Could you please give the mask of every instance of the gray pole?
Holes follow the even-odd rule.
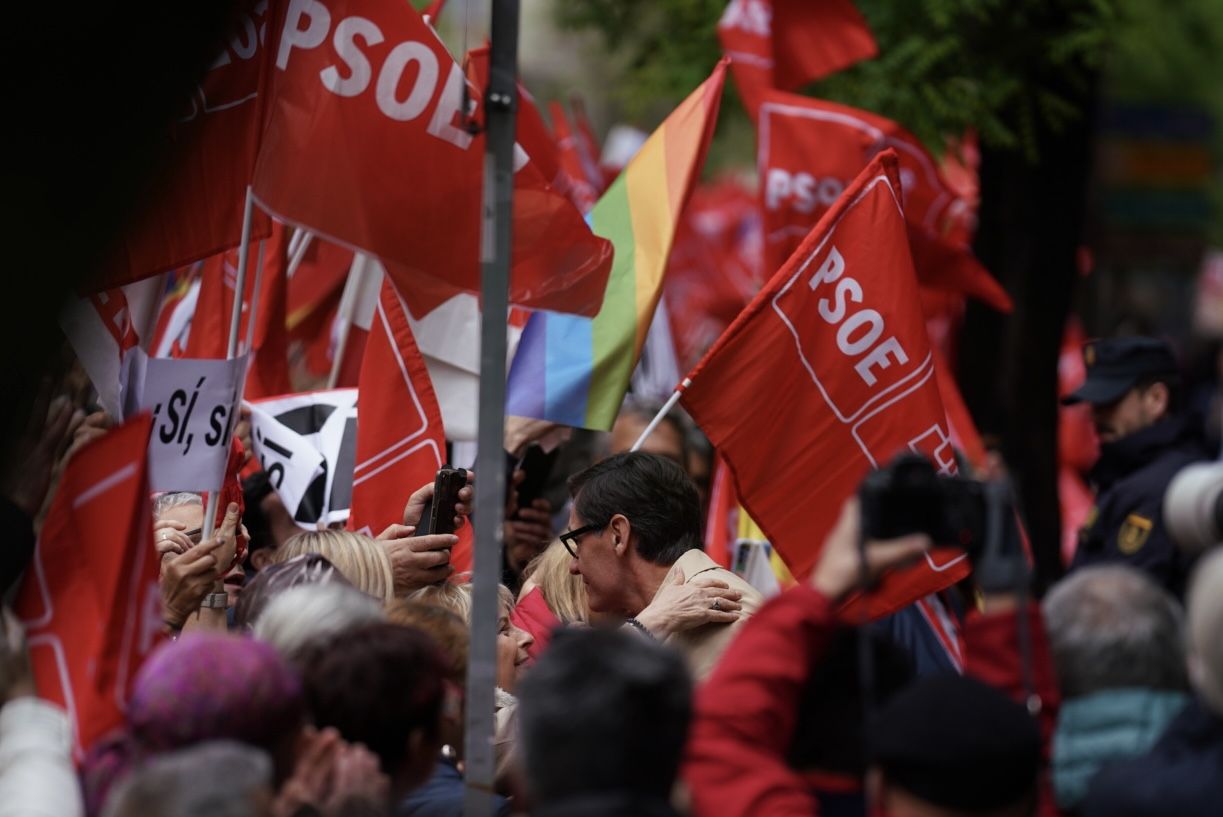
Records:
[[[472,584],[471,636],[466,698],[465,770],[466,780],[465,817],[489,817],[493,811],[495,760],[493,748],[498,592],[501,569],[502,525],[505,501],[505,480],[503,445],[506,380],[506,325],[511,248],[513,164],[517,94],[517,52],[519,0],[492,0],[491,25],[490,79],[485,94],[486,149],[483,182],[481,249],[482,279],[482,311],[475,522],[476,535]]]

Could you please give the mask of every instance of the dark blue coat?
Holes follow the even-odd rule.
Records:
[[[1170,538],[1163,524],[1163,497],[1171,480],[1185,465],[1207,458],[1195,424],[1182,417],[1172,417],[1101,447],[1101,456],[1090,475],[1097,492],[1097,500],[1082,529],[1072,568],[1105,563],[1125,563],[1142,570],[1179,598],[1183,596],[1190,564]]]
[[[431,778],[418,788],[412,791],[400,805],[396,812],[396,817],[462,817],[464,804],[465,788],[463,777],[452,761],[440,759]],[[495,799],[494,812],[495,817],[508,817],[510,813],[509,801],[497,795]]]
[[[1216,817],[1223,813],[1223,719],[1208,710],[1198,701],[1194,701],[1174,720],[1149,754],[1106,766],[1094,779],[1080,813],[1082,817]]]

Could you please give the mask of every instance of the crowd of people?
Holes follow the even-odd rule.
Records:
[[[1223,549],[1188,551],[1169,535],[1162,517],[1162,497],[1178,469],[1206,456],[1198,427],[1183,409],[1175,360],[1163,342],[1133,337],[1086,346],[1087,382],[1067,399],[1092,404],[1102,445],[1094,479],[1098,497],[1066,576],[1039,600],[1028,594],[1029,559],[1017,536],[971,551],[975,571],[913,615],[869,623],[843,614],[845,604],[937,545],[923,532],[865,543],[858,498],[847,499],[811,573],[771,598],[702,550],[709,461],[694,429],[670,415],[637,451],[628,451],[653,412],[627,404],[612,433],[562,452],[551,489],[519,508],[513,490],[507,500],[496,652],[495,813],[556,817],[883,815],[889,817],[1211,815],[1223,804]],[[406,497],[403,518],[374,538],[342,529],[298,529],[264,475],[256,472],[210,537],[204,538],[205,499],[196,493],[152,497],[153,543],[159,557],[164,641],[142,665],[131,686],[122,726],[74,757],[70,714],[38,695],[22,624],[5,609],[0,659],[0,817],[391,817],[444,817],[464,813],[465,704],[472,611],[470,583],[450,563],[455,534],[414,535],[435,489],[430,482]],[[59,401],[49,411],[21,481],[7,486],[0,507],[10,537],[0,559],[7,591],[27,565],[56,466],[105,429],[106,421]],[[471,484],[459,491],[455,525],[473,525]],[[934,608],[945,613],[941,629],[917,626]]]

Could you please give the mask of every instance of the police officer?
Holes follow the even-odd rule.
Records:
[[[1183,594],[1189,564],[1162,526],[1163,495],[1175,474],[1187,464],[1207,457],[1197,428],[1179,409],[1180,376],[1169,345],[1153,338],[1131,337],[1088,342],[1083,350],[1088,375],[1083,385],[1061,401],[1067,405],[1084,402],[1091,404],[1100,444],[1100,457],[1089,475],[1096,490],[1096,502],[1082,527],[1072,567],[1109,562],[1123,562],[1143,570],[1178,597]]]

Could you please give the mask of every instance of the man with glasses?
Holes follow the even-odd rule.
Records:
[[[742,622],[762,603],[761,595],[744,580],[719,566],[700,549],[701,514],[697,490],[681,466],[667,457],[641,452],[616,454],[570,477],[568,485],[572,501],[568,530],[560,535],[571,556],[570,572],[582,577],[592,612],[624,616],[627,626],[677,649],[684,655],[696,679],[707,677]]]

